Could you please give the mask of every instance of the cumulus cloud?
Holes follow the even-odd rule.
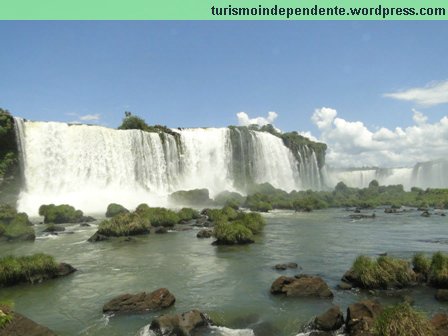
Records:
[[[332,166],[341,167],[349,167],[374,166],[389,167],[412,166],[417,162],[432,160],[446,157],[448,145],[448,120],[447,116],[432,124],[427,122],[427,117],[421,112],[414,110],[413,118],[415,125],[404,128],[398,127],[394,129],[382,128],[374,131],[370,129],[360,121],[350,121],[337,117],[336,110],[328,108],[316,109],[311,119],[321,131],[319,139],[328,144],[327,163]]]
[[[429,84],[422,88],[413,88],[406,90],[398,92],[388,93],[384,94],[385,97],[401,100],[414,102],[422,106],[427,106],[427,107],[441,104],[448,103],[448,80],[445,81],[433,82]]]
[[[272,124],[274,121],[278,116],[279,115],[275,112],[268,112],[268,116],[266,118],[264,117],[249,118],[248,114],[244,112],[241,112],[237,113],[238,122],[240,126],[248,126],[254,124],[261,126],[269,124]]]

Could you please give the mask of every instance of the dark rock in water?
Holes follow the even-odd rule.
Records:
[[[109,218],[113,217],[119,214],[126,213],[130,213],[128,212],[130,211],[120,204],[114,203],[112,203],[107,206],[105,217]]]
[[[205,221],[203,224],[203,227],[212,227],[214,226],[213,222],[209,221]]]
[[[83,223],[81,223],[80,226],[83,227],[90,227],[91,225],[85,222]]]
[[[350,336],[373,336],[371,330],[373,329],[375,318],[381,313],[383,309],[379,302],[374,300],[366,300],[349,305],[347,309],[346,328]]]
[[[448,301],[448,289],[438,289],[435,295],[435,298],[439,301],[444,301],[444,302]]]
[[[431,323],[436,333],[436,336],[448,336],[448,314],[444,313],[438,313],[431,319]]]
[[[311,331],[309,334],[309,336],[334,336],[334,333],[333,332],[321,331]]]
[[[372,215],[360,214],[352,214],[348,216],[352,219],[358,219],[375,218],[376,216],[376,215],[374,212]]]
[[[352,284],[348,283],[344,281],[342,281],[337,285],[338,289],[345,290],[351,290],[353,288]]]
[[[326,312],[320,315],[315,318],[314,323],[316,329],[324,331],[330,331],[337,330],[343,326],[344,322],[344,318],[339,306],[334,306],[329,308]]]
[[[75,272],[76,271],[78,270],[69,264],[65,263],[60,263],[57,271],[56,276],[60,277],[61,276],[65,276]]]
[[[207,316],[196,309],[180,314],[174,315],[163,315],[155,319],[151,322],[150,329],[154,331],[159,335],[180,336],[189,336],[192,331],[197,328],[207,326],[211,322]]]
[[[402,212],[397,209],[398,208],[394,208],[390,207],[392,208],[387,208],[383,211],[386,213],[391,214],[395,214],[400,212]]]
[[[42,231],[45,232],[51,232],[49,233],[60,232],[65,231],[65,227],[57,225],[48,225],[50,226],[46,226],[48,227]]]
[[[294,277],[290,277],[282,276],[276,279],[271,286],[271,290],[270,290],[272,294],[286,294],[287,297],[308,297],[331,298],[333,297],[333,294],[328,286],[325,281],[321,278],[317,276],[305,275],[297,275]]]
[[[203,229],[199,231],[196,236],[198,238],[211,238],[213,234],[213,231],[209,229]]]
[[[86,222],[84,223],[93,222],[97,220],[93,217],[89,216],[82,216],[79,220],[79,222]]]
[[[164,234],[168,232],[168,231],[165,227],[161,226],[154,229],[156,230],[154,232],[157,234]]]
[[[361,210],[358,208],[357,207],[354,211],[354,213],[361,213]]]
[[[113,299],[107,303],[103,307],[103,312],[138,312],[151,311],[160,309],[167,308],[173,305],[175,301],[174,295],[169,292],[167,288],[161,288],[149,293],[143,292],[136,294],[127,294],[121,295]]]
[[[289,268],[290,269],[297,269],[299,267],[297,263],[291,262],[290,263],[280,264],[276,264],[273,268],[277,270],[285,270]]]
[[[90,242],[97,242],[102,241],[109,240],[109,237],[106,236],[98,233],[97,231],[96,233],[87,240]]]
[[[417,209],[418,211],[427,212],[429,211],[429,208],[425,207],[418,207]]]
[[[430,215],[429,211],[425,211],[423,212],[422,212],[421,216],[424,217],[430,217]]]
[[[39,324],[16,312],[12,312],[0,306],[0,312],[3,312],[7,314],[12,314],[13,317],[11,321],[5,325],[0,329],[0,335],[5,336],[57,336],[57,334],[51,330]]]

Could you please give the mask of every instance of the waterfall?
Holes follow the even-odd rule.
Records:
[[[311,148],[305,149],[304,162],[298,162],[289,148],[284,145],[282,139],[269,133],[250,130],[246,128],[217,128],[173,130],[173,134],[163,133],[150,133],[137,130],[116,130],[98,126],[76,125],[54,122],[34,122],[17,119],[17,135],[21,147],[23,171],[25,184],[19,196],[18,208],[32,215],[36,214],[40,204],[67,203],[90,213],[102,213],[108,204],[114,202],[132,208],[143,202],[155,206],[167,206],[167,195],[177,190],[187,190],[197,188],[207,188],[212,196],[224,190],[237,191],[244,194],[250,184],[268,182],[275,187],[288,191],[313,186],[320,186],[319,170],[315,154]]]

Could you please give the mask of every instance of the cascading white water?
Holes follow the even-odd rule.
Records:
[[[161,134],[144,132],[137,130],[115,130],[98,126],[74,125],[52,122],[32,122],[15,119],[19,130],[18,134],[22,147],[25,186],[19,197],[18,208],[32,215],[36,215],[39,205],[53,203],[57,204],[68,203],[88,213],[103,213],[108,203],[117,202],[131,209],[142,202],[154,205],[166,205],[167,195],[175,190],[187,190],[197,188],[207,188],[212,195],[224,190],[237,190],[244,193],[236,187],[233,169],[235,158],[228,128],[190,129],[176,130],[180,138],[166,133]],[[261,183],[267,182],[278,188],[288,190],[299,189],[301,185],[297,164],[292,154],[279,138],[267,133],[249,131],[247,161],[242,163],[249,170],[254,182]]]

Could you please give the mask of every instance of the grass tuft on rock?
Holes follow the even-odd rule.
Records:
[[[196,210],[191,208],[183,208],[177,212],[177,214],[179,221],[188,221],[193,219],[197,219],[200,217],[200,213]]]
[[[12,207],[8,205],[0,205],[0,237],[4,237],[8,240],[22,239],[27,240],[35,240],[35,233],[31,223],[28,218],[27,214],[23,213],[19,213]]]
[[[375,260],[367,256],[359,256],[356,259],[352,267],[352,271],[362,287],[368,289],[402,288],[408,286],[415,281],[415,274],[410,267],[409,263],[405,260],[384,256],[379,257]]]
[[[98,228],[98,233],[105,236],[109,236],[114,237],[136,235],[149,233],[150,227],[150,223],[148,219],[142,216],[138,213],[125,213],[119,214],[109,220],[105,220],[101,222]]]
[[[425,276],[425,279],[428,275],[431,267],[431,259],[427,257],[422,253],[416,253],[413,257],[412,262],[413,268],[415,272],[421,274]]]
[[[151,225],[156,227],[160,226],[167,227],[172,227],[180,221],[179,217],[177,213],[169,209],[158,207],[150,207],[146,204],[140,204],[136,209],[136,213],[150,222]]]
[[[24,282],[34,282],[33,279],[42,276],[47,277],[56,274],[58,269],[58,265],[53,257],[42,253],[38,253],[30,256],[20,256],[22,257],[7,256],[0,259],[0,286],[6,286]]]
[[[423,313],[418,311],[409,305],[409,303],[403,303],[385,308],[375,321],[374,332],[374,336],[432,336],[436,334],[430,322]]]
[[[81,221],[83,217],[83,212],[74,208],[74,207],[67,204],[63,204],[59,205],[50,204],[48,205],[41,205],[39,209],[39,215],[44,217],[44,224],[53,223],[57,224],[64,223],[76,223]]]
[[[438,252],[433,254],[431,261],[431,264],[429,272],[429,283],[434,286],[440,288],[448,288],[448,255],[441,252]]]

